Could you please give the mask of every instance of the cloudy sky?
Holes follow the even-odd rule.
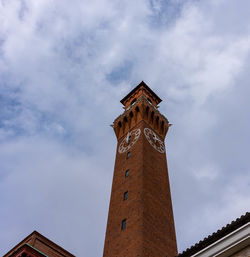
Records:
[[[249,210],[250,196],[249,132],[250,128],[249,102],[250,92],[250,2],[246,0],[140,0],[134,1],[112,0],[35,0],[0,0],[0,233],[0,255],[5,253],[35,229],[77,256],[97,257],[102,256],[116,145],[116,139],[110,125],[123,110],[119,101],[134,87],[143,80],[163,99],[160,109],[173,125],[166,138],[167,152],[179,253],[180,252]]]

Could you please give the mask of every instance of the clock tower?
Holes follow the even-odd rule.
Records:
[[[111,194],[103,257],[172,257],[177,256],[177,249],[170,190],[166,157],[166,151],[164,140],[167,132],[170,125],[167,119],[158,111],[158,104],[162,101],[143,81],[129,93],[120,101],[124,106],[124,111],[120,116],[116,118],[113,124],[113,128],[118,141]]]

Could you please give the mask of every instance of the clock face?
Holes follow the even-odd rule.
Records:
[[[137,129],[133,130],[127,134],[125,138],[124,138],[120,144],[119,148],[118,149],[119,153],[123,153],[127,151],[135,144],[138,139],[140,135],[141,131],[140,129]]]
[[[165,152],[165,148],[164,143],[156,134],[155,132],[148,128],[145,128],[144,131],[145,136],[150,144],[158,151],[161,153],[164,153]]]

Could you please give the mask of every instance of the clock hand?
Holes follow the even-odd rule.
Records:
[[[129,132],[128,133],[126,137],[126,141],[128,145],[131,139],[131,136]]]
[[[155,144],[157,140],[157,137],[155,133],[153,133],[153,137]]]

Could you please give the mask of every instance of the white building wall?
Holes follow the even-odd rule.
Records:
[[[250,257],[250,246],[247,247],[236,253],[230,256],[231,257]]]

